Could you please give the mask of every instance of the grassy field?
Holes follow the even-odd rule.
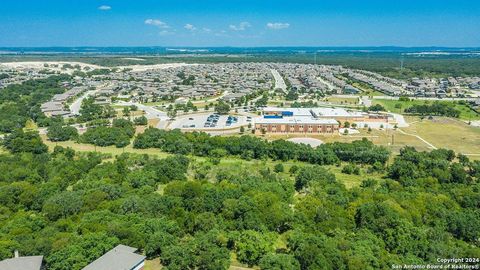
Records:
[[[362,84],[355,82],[351,85],[363,91],[361,94],[361,95],[366,96],[383,96],[384,94],[384,93],[377,91],[372,88],[368,85],[363,83],[364,84]]]
[[[159,270],[163,268],[160,262],[160,260],[161,259],[157,258],[152,260],[147,260],[145,261],[145,265],[144,270]]]
[[[338,97],[326,97],[325,100],[327,102],[334,103],[332,104],[347,105],[357,105],[359,101],[358,102],[358,98],[354,97],[350,98]]]
[[[436,117],[430,121],[426,119],[422,120],[417,117],[408,118],[412,124],[407,128],[403,128],[401,129],[410,134],[414,134],[419,136],[426,140],[438,148],[448,148],[460,153],[469,154],[480,154],[480,128],[470,126],[459,120],[450,118]]]
[[[399,150],[403,147],[407,145],[413,146],[420,150],[427,150],[429,149],[428,145],[427,145],[420,140],[412,136],[405,135],[397,131],[393,130],[373,130],[369,132],[365,129],[359,129],[360,134],[340,135],[310,135],[307,137],[310,137],[322,140],[325,143],[342,142],[349,143],[353,141],[363,139],[361,138],[366,138],[371,141],[375,144],[384,146],[391,150],[395,154],[399,153]],[[279,136],[280,135],[270,136],[267,135],[266,138],[270,140],[277,139],[286,139],[290,138],[299,137],[298,135],[292,136],[285,135]]]

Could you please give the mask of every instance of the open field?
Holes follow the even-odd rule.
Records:
[[[344,105],[358,105],[359,100],[358,99],[357,97],[348,98],[344,97],[329,97],[325,98],[325,101],[328,102],[335,104]]]
[[[384,93],[374,90],[373,88],[368,85],[364,83],[353,82],[352,85],[353,86],[363,91],[363,93],[361,93],[361,95],[366,96],[383,96],[384,94]]]
[[[341,172],[343,167],[343,163],[342,166],[327,166],[331,172],[335,174],[337,180],[345,185],[348,188],[359,187],[363,180],[369,179],[373,179],[379,181],[377,182],[381,182],[382,180],[383,175],[379,173],[375,172],[369,172],[367,173],[366,169],[362,168],[361,167],[361,171],[360,175],[350,174],[345,174]]]
[[[401,128],[406,132],[420,136],[438,148],[448,148],[460,153],[469,154],[480,154],[480,128],[470,126],[459,120],[441,117],[436,117],[432,120],[426,120],[428,119],[421,120],[417,117],[413,117],[409,120],[416,120],[407,128]]]
[[[359,129],[360,134],[342,135],[313,135],[308,137],[316,138],[321,140],[326,143],[341,142],[347,143],[364,138],[366,138],[371,141],[375,144],[384,146],[391,150],[394,153],[398,153],[401,148],[407,145],[413,146],[419,150],[428,150],[429,148],[426,144],[414,137],[406,135],[394,130],[373,130],[369,132],[365,129]],[[297,137],[302,137],[301,135],[293,136],[284,135],[280,136],[276,135],[267,135],[266,138],[269,139],[285,139]],[[391,143],[393,138],[393,144]]]

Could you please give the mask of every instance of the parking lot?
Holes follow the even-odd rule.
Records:
[[[231,129],[238,128],[243,125],[248,125],[247,117],[239,115],[219,115],[212,113],[201,113],[203,114],[186,115],[177,117],[170,125],[169,128],[174,129],[207,130]]]

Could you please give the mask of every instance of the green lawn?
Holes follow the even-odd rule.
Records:
[[[346,98],[348,97],[328,97],[324,99],[326,100],[325,101],[335,104],[344,105],[358,105],[359,101],[360,100],[356,97]]]
[[[161,266],[160,260],[161,259],[157,258],[152,260],[147,260],[145,261],[145,265],[144,270],[158,270],[162,269],[162,264]]]

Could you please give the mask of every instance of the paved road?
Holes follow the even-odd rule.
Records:
[[[207,103],[214,102],[224,97],[230,93],[228,91],[224,91],[221,95],[210,99],[204,100],[191,100],[193,104],[202,103]]]
[[[373,100],[369,99],[369,97],[363,96],[360,100],[360,104],[362,104],[366,107],[370,107],[372,105],[372,101]]]
[[[277,70],[273,69],[270,70],[275,80],[275,89],[281,89],[285,92],[286,92],[287,88],[286,84],[283,78]]]
[[[115,105],[124,106],[129,106],[133,105],[137,106],[138,109],[145,111],[147,119],[159,119],[162,121],[164,121],[168,119],[166,112],[157,109],[151,106],[144,105],[139,103],[132,102],[118,101],[119,102]]]
[[[94,94],[94,93],[99,90],[93,90],[85,92],[81,97],[80,97],[73,102],[69,107],[70,111],[73,115],[80,115],[80,108],[83,100],[89,96]]]
[[[392,115],[395,120],[397,124],[397,127],[408,127],[409,125],[404,118],[404,116],[400,114],[390,113],[388,114]]]
[[[91,90],[86,92],[80,97],[73,102],[69,107],[70,111],[73,115],[80,115],[80,108],[83,100],[89,96],[93,95],[100,90],[108,86],[108,83],[96,88],[95,90]]]
[[[293,142],[299,144],[304,144],[309,145],[313,147],[316,147],[324,143],[322,141],[318,139],[307,137],[294,137],[296,138],[287,139],[287,141]]]

